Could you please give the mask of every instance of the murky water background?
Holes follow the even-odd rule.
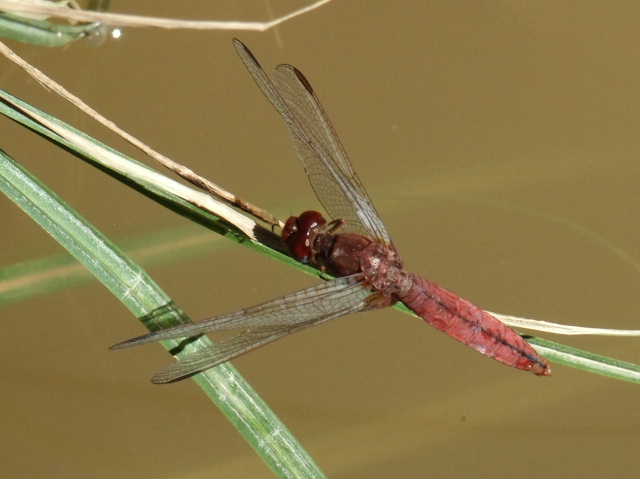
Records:
[[[589,326],[638,329],[640,273],[637,218],[640,142],[640,69],[637,24],[640,8],[636,2],[337,2],[267,33],[125,30],[123,39],[97,47],[80,43],[61,50],[9,45],[106,115],[159,150],[283,217],[317,206],[281,122],[252,83],[230,46],[232,35],[246,41],[266,67],[291,62],[307,74],[329,112],[409,267],[493,311]],[[272,345],[234,362],[329,474],[339,476],[637,474],[638,387],[558,366],[551,378],[539,378],[497,365],[410,317],[388,310],[348,318]],[[0,473],[10,475],[265,476],[270,472],[190,381],[166,387],[151,386],[147,377],[170,359],[158,345],[120,353],[107,352],[109,344],[142,333],[142,328],[100,284],[93,282],[3,308],[3,426]],[[4,119],[0,123],[4,148],[109,236],[125,239],[185,226],[187,222]],[[210,234],[219,247],[212,253],[148,269],[155,279],[194,318],[231,311],[313,283],[312,279]],[[4,232],[1,266],[58,253],[61,248],[7,200],[0,200]],[[190,2],[188,11],[164,2],[112,2],[113,11],[199,19],[263,19],[269,16],[265,2]],[[142,157],[76,111],[44,91],[5,61],[0,71],[1,87],[126,152]],[[637,339],[549,338],[629,361],[640,361]],[[297,0],[270,4],[278,14],[301,5]]]

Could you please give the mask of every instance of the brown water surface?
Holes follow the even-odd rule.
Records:
[[[640,176],[640,57],[638,53],[638,2],[401,2],[352,0],[334,3],[267,33],[125,30],[123,39],[96,46],[79,43],[60,50],[10,45],[107,116],[159,150],[281,216],[318,207],[280,121],[258,91],[231,49],[231,36],[243,39],[267,67],[290,62],[307,74],[330,114],[409,267],[493,311],[588,326],[638,329],[640,274],[638,205]],[[351,317],[286,340],[234,362],[329,474],[341,477],[384,476],[638,475],[638,387],[555,365],[552,378],[540,378],[498,365],[407,316],[388,310]],[[162,388],[148,383],[150,374],[170,360],[158,345],[115,354],[106,350],[111,343],[142,333],[142,328],[100,283],[92,282],[3,307],[2,441],[0,475],[261,477],[271,473],[190,381]],[[2,118],[2,148],[37,175],[104,232],[113,238],[127,238],[185,225],[186,221]],[[313,283],[312,279],[245,249],[226,242],[214,253],[148,269],[164,289],[194,318],[231,311]],[[112,2],[113,10],[182,18],[223,19],[269,18],[265,2],[189,2],[185,11],[179,2]],[[0,200],[5,245],[0,251],[2,266],[60,252],[60,248],[9,201]],[[3,61],[0,86],[118,148],[141,156]],[[637,339],[561,338],[549,338],[629,361],[640,361]],[[273,2],[272,10],[283,13],[300,2]]]

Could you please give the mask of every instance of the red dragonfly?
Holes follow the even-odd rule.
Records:
[[[550,367],[521,336],[493,316],[453,293],[424,278],[406,271],[388,232],[350,161],[326,113],[309,82],[299,70],[288,64],[278,65],[272,80],[265,72],[250,50],[238,39],[233,44],[240,58],[258,86],[283,118],[291,133],[296,151],[303,164],[310,183],[318,199],[331,218],[328,223],[318,211],[306,211],[297,217],[289,217],[282,231],[282,237],[294,258],[333,274],[336,279],[237,312],[154,332],[116,344],[111,349],[118,349],[166,339],[188,337],[211,332],[232,330],[238,333],[208,349],[186,357],[153,376],[153,383],[172,382],[208,369],[293,333],[352,313],[389,306],[401,301],[429,324],[487,356],[508,365],[540,375],[550,375]]]

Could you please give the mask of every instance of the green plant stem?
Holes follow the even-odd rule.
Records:
[[[152,330],[184,323],[190,320],[143,270],[51,191],[0,149],[0,190],[5,194],[61,244],[88,269],[124,304]],[[296,439],[231,364],[227,363],[197,375],[194,379],[211,400],[216,404],[272,470],[276,474],[283,477],[324,477],[323,473]],[[212,343],[205,336],[185,347],[179,356],[210,347]],[[169,350],[175,348],[179,342],[171,339],[162,343]]]
[[[52,23],[45,20],[35,20],[8,13],[0,13],[0,37],[6,38],[34,45],[49,47],[60,47],[79,39],[85,37],[95,30],[100,27],[100,23],[94,23],[78,25],[67,25]]]

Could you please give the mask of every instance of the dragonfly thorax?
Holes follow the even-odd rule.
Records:
[[[383,245],[377,242],[372,242],[359,256],[361,270],[367,284],[377,291],[381,293],[386,297],[398,299],[407,293],[412,284],[411,275],[404,270],[401,259],[394,248]]]

